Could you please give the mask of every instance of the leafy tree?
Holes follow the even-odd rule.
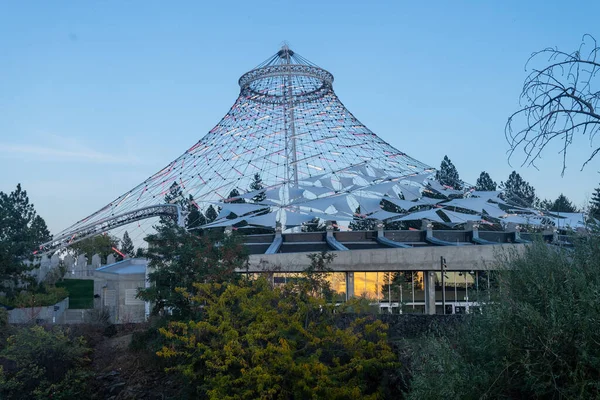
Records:
[[[456,190],[461,190],[463,187],[463,183],[460,179],[459,174],[456,168],[449,158],[445,155],[441,163],[440,168],[436,173],[436,180],[443,185],[448,186]]]
[[[197,230],[201,226],[207,223],[207,221],[203,213],[199,209],[195,201],[193,196],[190,194],[188,198],[187,206],[186,207],[187,211],[187,215],[186,219],[185,224],[187,230]]]
[[[503,195],[507,200],[511,201],[520,206],[525,207],[530,207],[534,204],[536,199],[535,190],[529,183],[522,179],[522,177],[514,170],[509,176],[506,182],[501,182],[500,186],[504,191]]]
[[[145,301],[151,301],[154,305],[153,314],[160,314],[167,306],[175,314],[185,316],[192,312],[188,299],[181,295],[180,290],[192,290],[194,282],[216,282],[235,281],[240,278],[240,274],[236,273],[236,269],[245,269],[247,262],[247,251],[242,241],[235,235],[228,236],[208,235],[198,236],[188,232],[183,228],[173,225],[158,225],[155,232],[144,239],[149,244],[145,255],[149,261],[149,267],[151,271],[148,275],[151,287],[140,290],[138,296]]]
[[[120,251],[129,257],[132,257],[135,253],[135,249],[132,241],[126,230],[121,241]]]
[[[90,361],[88,357],[90,350],[82,338],[71,339],[66,332],[58,328],[47,330],[40,326],[35,326],[20,329],[7,339],[6,346],[0,353],[0,362],[5,368],[0,367],[0,398],[5,399],[59,399],[90,398],[91,393],[87,391],[86,381],[91,374],[85,369]]]
[[[597,376],[600,372],[600,327],[598,295],[600,288],[600,240],[593,236],[579,240],[573,249],[550,248],[542,242],[535,243],[519,252],[501,254],[498,260],[499,268],[498,290],[492,293],[481,314],[472,315],[454,331],[449,331],[440,337],[428,337],[415,351],[418,355],[413,366],[410,399],[457,398],[465,399],[494,398],[578,399],[597,398],[600,389]]]
[[[0,290],[11,297],[16,284],[26,279],[25,272],[30,269],[22,262],[31,257],[40,244],[51,240],[51,236],[43,219],[35,212],[34,205],[30,203],[26,191],[18,184],[15,191],[8,194],[0,192]]]
[[[477,180],[476,185],[476,190],[479,191],[494,191],[497,189],[497,185],[495,181],[492,180],[490,176],[487,172],[483,171]]]
[[[167,342],[158,355],[176,362],[172,369],[184,375],[190,382],[191,397],[213,399],[236,398],[307,399],[311,398],[336,399],[362,399],[393,398],[399,396],[385,385],[398,365],[386,337],[386,326],[374,317],[354,318],[345,329],[334,324],[335,312],[344,312],[344,306],[337,308],[322,298],[309,296],[292,283],[272,289],[264,277],[254,281],[243,281],[238,284],[196,284],[193,291],[185,294],[190,302],[201,306],[199,318],[182,322],[172,322],[160,331]]]
[[[263,189],[264,187],[262,179],[259,173],[255,173],[252,183],[250,185],[250,190],[253,191],[257,191]],[[256,203],[260,203],[266,199],[266,195],[264,191],[260,191],[259,193],[255,195],[252,199],[252,201]]]
[[[361,214],[360,206],[359,205],[355,211],[355,215],[349,225],[349,229],[353,231],[358,231],[375,230],[377,224],[375,220],[366,218],[360,216]]]
[[[69,247],[75,256],[86,255],[90,261],[92,256],[96,254],[100,256],[103,263],[105,263],[108,255],[114,253],[113,247],[118,249],[119,245],[119,239],[111,235],[105,233],[105,234],[95,236],[87,238],[79,242],[73,244]]]
[[[567,151],[576,136],[588,136],[591,141],[600,130],[600,114],[598,110],[600,103],[598,91],[600,64],[600,48],[592,36],[585,35],[578,50],[568,53],[552,47],[533,53],[525,66],[531,68],[531,72],[525,80],[520,98],[522,108],[509,117],[505,130],[506,137],[511,147],[511,157],[517,149],[523,149],[525,156],[524,164],[534,164],[548,144],[554,140],[561,142],[563,157],[563,173],[566,166]],[[584,163],[582,168],[598,154],[600,147],[596,147]]]

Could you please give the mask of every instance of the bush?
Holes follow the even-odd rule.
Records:
[[[600,305],[600,241],[596,238],[580,239],[573,250],[561,249],[538,242],[527,247],[524,254],[510,253],[499,256],[499,288],[481,314],[471,316],[456,331],[437,337],[431,336],[423,340],[414,359],[412,389],[409,398],[422,399],[443,397],[452,398],[598,398],[600,394]]]
[[[84,398],[86,389],[84,381],[88,374],[85,368],[89,361],[87,356],[90,350],[82,338],[70,339],[67,332],[57,328],[50,330],[45,330],[41,325],[21,329],[7,339],[6,347],[0,353],[0,360],[5,367],[0,369],[0,398],[4,399],[49,398]]]
[[[0,303],[4,304],[11,307],[18,308],[44,307],[53,305],[63,300],[68,297],[68,293],[66,289],[58,287],[43,287],[38,291],[34,292],[30,291],[22,291],[12,298],[4,298],[0,299]]]
[[[327,304],[326,299],[313,297],[292,284],[272,289],[265,278],[239,284],[195,284],[196,294],[185,294],[192,305],[203,305],[198,309],[200,321],[171,322],[168,327],[159,329],[167,342],[158,355],[176,362],[174,370],[182,373],[191,383],[191,397],[215,399],[234,398],[285,398],[293,399],[322,398],[353,398],[370,399],[394,397],[393,387],[387,384],[397,365],[397,358],[387,342],[387,326],[373,316],[356,317],[344,330],[335,326],[334,306]]]

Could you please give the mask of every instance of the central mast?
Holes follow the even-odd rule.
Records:
[[[285,165],[286,169],[286,181],[293,187],[298,187],[298,169],[297,162],[296,143],[294,109],[294,101],[291,59],[293,53],[286,44],[284,45],[279,53],[286,67],[286,73],[284,77],[284,92],[285,100],[283,104],[284,108],[284,123],[285,135],[286,161]],[[288,194],[288,201],[292,200]]]

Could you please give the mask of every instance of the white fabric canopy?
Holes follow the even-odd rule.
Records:
[[[381,210],[380,205],[382,197],[377,197],[375,198],[355,195],[353,197],[360,206],[361,213],[366,214],[377,211]]]
[[[484,209],[486,213],[495,218],[498,218],[506,215],[506,212],[500,209],[498,206],[488,202],[486,198],[467,198],[463,199],[454,199],[442,205],[447,206],[452,206],[474,211],[481,213]]]
[[[381,221],[391,218],[398,217],[400,214],[390,212],[382,210],[381,210],[367,216],[367,218],[380,220]]]
[[[248,203],[221,203],[219,204],[222,208],[217,218],[221,218],[226,217],[231,213],[233,213],[240,216],[251,212],[263,209],[268,208],[263,205],[252,204]]]
[[[477,221],[481,220],[481,216],[468,214],[457,212],[451,211],[447,209],[443,209],[442,212],[446,215],[447,215],[451,222],[457,224],[464,223],[470,221]]]
[[[270,226],[272,227],[276,225],[278,211],[274,211],[276,212],[271,212],[266,214],[252,217],[246,219],[247,223],[251,225]]]
[[[414,213],[409,214],[396,220],[401,221],[415,220],[426,219],[438,222],[444,223],[445,221],[441,219],[441,217],[437,213],[435,208],[430,210],[422,211]]]

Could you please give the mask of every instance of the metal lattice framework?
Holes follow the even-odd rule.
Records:
[[[170,198],[171,203],[185,204],[192,194],[194,205],[204,211],[211,205],[221,210],[218,218],[209,227],[232,225],[243,221],[250,226],[282,227],[287,228],[300,225],[316,217],[328,220],[347,221],[352,219],[358,206],[365,217],[382,220],[407,216],[383,211],[380,206],[381,199],[385,197],[407,212],[419,201],[423,187],[452,194],[456,192],[431,180],[433,169],[396,149],[374,134],[348,111],[333,91],[333,75],[310,62],[284,46],[279,52],[240,78],[240,94],[228,113],[212,130],[178,158],[134,188],[93,214],[81,220],[57,235],[57,239],[45,245],[46,249],[58,247],[133,221],[165,214],[165,196],[177,187],[180,198]],[[262,190],[249,191],[256,173],[261,177],[264,186]],[[234,188],[239,194],[239,198],[229,198]],[[232,212],[239,217],[227,220]],[[420,204],[433,204],[427,200]]]

